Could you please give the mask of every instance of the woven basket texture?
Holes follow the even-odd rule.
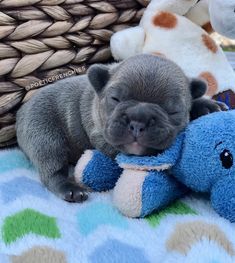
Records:
[[[25,102],[30,99],[37,90],[42,87],[57,80],[77,74],[83,74],[91,63],[106,62],[111,60],[111,55],[109,45],[110,38],[113,33],[122,29],[138,24],[148,0],[110,0],[106,1],[98,0],[0,0],[0,112],[0,147],[9,146],[15,144],[16,140],[15,135],[15,114],[18,108]]]

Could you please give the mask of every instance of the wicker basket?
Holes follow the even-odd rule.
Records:
[[[109,41],[112,34],[117,31],[127,27],[132,26],[138,23],[148,2],[147,0],[110,0],[106,1],[98,0],[0,0],[0,94],[0,147],[9,146],[15,144],[15,114],[20,105],[26,101],[41,87],[56,80],[71,76],[75,74],[81,74],[85,72],[90,63],[105,62],[111,60],[111,55],[109,47]]]

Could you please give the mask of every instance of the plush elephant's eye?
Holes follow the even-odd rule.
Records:
[[[224,168],[226,169],[230,169],[233,165],[233,156],[230,152],[230,151],[225,149],[220,155],[220,159]]]

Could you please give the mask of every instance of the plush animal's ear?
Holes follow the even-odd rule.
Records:
[[[107,83],[110,77],[109,70],[107,66],[100,64],[95,64],[90,67],[87,74],[88,74],[88,78],[90,82],[94,88],[97,93],[99,93],[104,87]]]
[[[193,99],[196,99],[201,97],[205,94],[207,90],[207,86],[206,82],[200,79],[192,79],[190,82],[190,88],[191,94]]]

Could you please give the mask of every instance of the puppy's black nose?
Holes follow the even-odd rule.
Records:
[[[129,129],[132,133],[134,137],[138,137],[141,136],[141,135],[144,131],[146,127],[146,124],[141,122],[135,121],[131,121],[129,125]]]

